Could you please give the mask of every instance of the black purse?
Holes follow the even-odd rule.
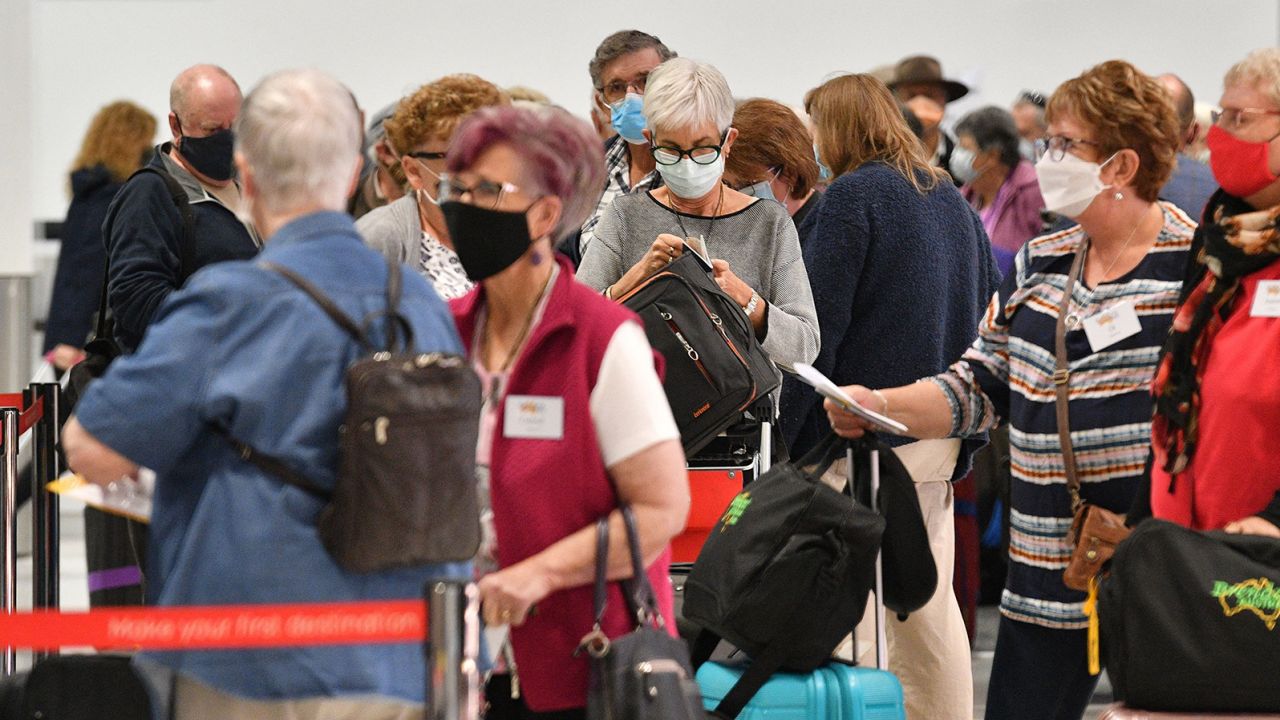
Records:
[[[591,662],[586,712],[589,720],[703,720],[705,714],[685,643],[665,632],[643,561],[633,513],[624,505],[621,511],[627,532],[634,577],[623,583],[623,593],[638,624],[633,632],[611,640],[603,633],[601,625],[606,605],[607,560],[609,545],[609,525],[607,517],[597,522],[597,553],[594,604],[595,621],[592,631],[583,638],[578,650],[588,652]]]

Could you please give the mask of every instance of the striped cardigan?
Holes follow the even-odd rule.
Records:
[[[1057,425],[1053,376],[1055,365],[1055,327],[1066,277],[1085,232],[1077,226],[1032,240],[1017,254],[1015,271],[1006,277],[980,323],[978,338],[957,364],[930,380],[941,388],[952,409],[952,436],[966,437],[1007,422],[1010,427],[1012,477],[1009,574],[1001,605],[1002,614],[1012,619],[1060,629],[1086,628],[1082,593],[1065,588],[1060,577],[1071,554],[1065,538],[1072,519]],[[1068,312],[1067,341],[1071,435],[1085,500],[1119,512],[1126,511],[1138,487],[1150,446],[1151,382],[1159,352],[1171,325],[1195,225],[1181,210],[1163,202],[1164,226],[1148,256],[1128,274],[1091,290],[1080,281],[1074,287]],[[1086,318],[1123,302],[1134,303],[1142,331],[1093,353],[1079,318]]]

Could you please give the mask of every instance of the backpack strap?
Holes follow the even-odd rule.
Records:
[[[351,318],[341,311],[329,297],[313,284],[295,272],[279,264],[267,261],[258,261],[259,266],[277,273],[304,292],[308,296],[341,328],[357,341],[366,352],[371,351],[372,347],[365,332]]]
[[[275,476],[286,484],[293,486],[321,500],[328,501],[333,497],[331,493],[315,484],[294,470],[281,460],[265,454],[246,444],[232,436],[227,428],[214,424],[210,424],[212,431],[226,440],[237,452],[241,458],[269,474]]]
[[[411,324],[399,311],[403,282],[401,265],[393,260],[387,259],[386,305],[384,310],[372,312],[363,319],[362,328],[367,335],[367,329],[370,323],[379,316],[385,317],[386,326],[386,341],[384,349],[387,352],[395,352],[398,337],[397,332],[403,333],[403,342],[401,346],[407,352],[414,346],[414,336]]]

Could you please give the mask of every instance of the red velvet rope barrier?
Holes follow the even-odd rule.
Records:
[[[18,435],[23,434],[43,418],[43,396],[32,405],[21,411],[19,415],[19,424]],[[18,409],[23,408],[23,394],[0,394],[0,408],[13,408]],[[0,435],[0,446],[3,446],[3,437]]]
[[[418,600],[335,603],[106,609],[83,612],[34,611],[0,616],[0,646],[48,650],[71,646],[92,646],[101,649],[154,650],[251,648],[423,642],[428,628],[424,601]]]

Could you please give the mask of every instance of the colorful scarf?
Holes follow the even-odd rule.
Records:
[[[1201,384],[1204,366],[1214,338],[1225,322],[1243,277],[1270,264],[1280,257],[1280,205],[1269,210],[1248,213],[1224,218],[1222,208],[1216,212],[1211,224],[1204,226],[1205,242],[1198,260],[1209,271],[1178,308],[1154,379],[1155,413],[1153,420],[1153,440],[1167,452],[1165,468],[1175,483],[1177,474],[1185,470],[1196,448]]]

